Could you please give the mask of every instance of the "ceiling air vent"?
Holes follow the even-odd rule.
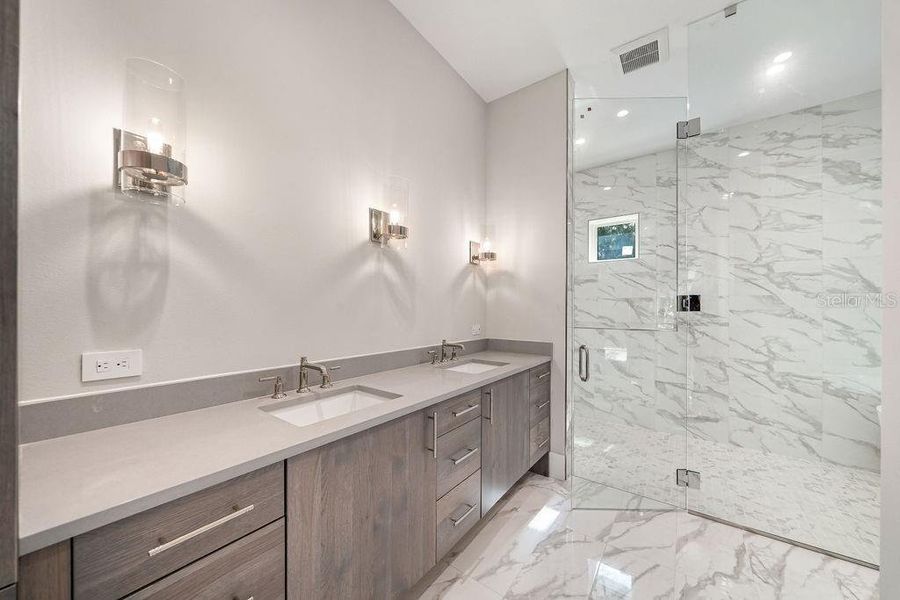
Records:
[[[669,52],[668,43],[668,29],[664,28],[623,45],[612,50],[617,56],[623,75],[650,65],[667,61]]]

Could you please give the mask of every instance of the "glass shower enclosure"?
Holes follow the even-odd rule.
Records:
[[[881,313],[891,300],[881,290],[881,158],[879,2],[745,0],[732,17],[720,12],[687,26],[689,102],[687,98],[576,98],[572,107],[572,174],[569,207],[570,460],[574,502],[582,508],[680,509],[867,565],[878,564]],[[675,124],[697,118],[702,126],[679,139]]]

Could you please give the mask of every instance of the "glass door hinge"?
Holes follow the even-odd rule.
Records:
[[[695,118],[687,121],[677,121],[676,134],[677,139],[685,139],[697,136],[701,134],[701,124],[700,117]]]
[[[700,473],[696,471],[685,469],[676,469],[676,484],[680,487],[687,487],[693,489],[699,489],[701,482]]]

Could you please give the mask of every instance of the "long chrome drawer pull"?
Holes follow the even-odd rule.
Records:
[[[453,411],[453,413],[452,413],[454,417],[458,417],[468,413],[479,408],[481,404],[475,404],[477,405],[469,406],[465,409],[460,411]]]
[[[453,464],[457,465],[461,463],[469,458],[479,451],[478,447],[473,449],[469,449],[463,456],[452,460]]]
[[[153,548],[148,551],[148,556],[152,557],[183,543],[193,538],[209,531],[230,521],[246,514],[253,510],[255,506],[252,504],[223,517],[165,543]]]
[[[540,448],[548,444],[550,440],[549,437],[546,439],[538,445],[538,448]]]
[[[550,401],[547,401],[537,406],[537,409],[540,410],[544,408],[546,406],[550,404]]]
[[[472,513],[476,509],[476,505],[471,505],[466,512],[457,519],[451,519],[452,524],[454,527],[457,526]]]
[[[537,377],[539,379],[543,379],[550,375],[551,374],[550,371],[549,371],[542,374]]]
[[[432,442],[433,446],[432,450],[433,458],[437,459],[438,455],[438,411],[434,411],[432,416],[433,424],[433,437]]]

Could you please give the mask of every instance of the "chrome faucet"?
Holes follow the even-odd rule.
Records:
[[[322,383],[319,387],[323,389],[331,388],[333,384],[331,378],[329,367],[323,364],[316,364],[308,362],[308,358],[304,356],[301,360],[299,367],[300,371],[299,376],[299,386],[297,392],[301,393],[310,391],[308,380],[308,370],[312,369],[320,372],[322,379]],[[331,371],[340,369],[340,366],[332,366]]]
[[[448,343],[446,339],[443,339],[441,345],[441,357],[440,362],[442,363],[449,359],[446,358],[446,351],[448,348],[451,350],[450,361],[457,359],[457,351],[463,351],[465,348],[463,344]]]

